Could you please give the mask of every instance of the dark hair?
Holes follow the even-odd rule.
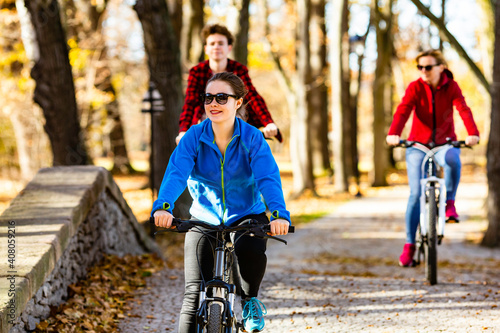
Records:
[[[245,85],[242,80],[238,76],[231,72],[221,72],[215,74],[207,81],[207,85],[212,82],[217,81],[221,81],[225,82],[232,88],[233,92],[239,98],[244,98],[248,91]]]
[[[238,76],[231,72],[222,72],[214,74],[207,82],[207,87],[210,82],[221,81],[226,83],[230,86],[234,93],[237,97],[237,99],[245,97],[248,92],[248,90],[245,85],[243,81]],[[246,121],[247,119],[247,115],[245,107],[245,103],[241,103],[243,104],[238,108],[236,116]]]
[[[215,34],[219,34],[223,35],[227,38],[228,44],[228,45],[232,45],[234,38],[230,31],[224,26],[218,24],[214,24],[214,25],[205,26],[202,31],[201,33],[204,45],[206,44],[207,38],[211,35]]]

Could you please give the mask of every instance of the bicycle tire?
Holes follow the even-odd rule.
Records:
[[[221,305],[217,303],[210,303],[208,307],[208,319],[206,331],[208,333],[221,333],[222,331],[222,312]]]
[[[431,285],[437,284],[437,219],[437,207],[435,187],[430,185],[428,195],[428,229],[427,242],[426,265],[426,277],[428,281]]]
[[[423,236],[422,236],[420,223],[417,229],[416,240],[416,260],[414,260],[414,266],[421,265],[419,264],[425,262],[425,241]]]

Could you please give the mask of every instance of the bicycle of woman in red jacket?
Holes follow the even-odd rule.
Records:
[[[426,144],[416,141],[401,140],[397,147],[401,147],[405,148],[412,147],[424,152],[425,156],[421,164],[421,173],[423,177],[420,181],[420,220],[417,232],[416,242],[417,256],[416,265],[420,264],[421,260],[425,262],[425,271],[427,281],[432,285],[437,284],[437,245],[440,245],[444,236],[444,230],[446,222],[445,210],[446,204],[446,190],[445,181],[442,175],[442,166],[438,164],[437,160],[434,156],[440,151],[455,148],[471,147],[465,144],[465,141],[452,141],[448,139],[444,145]]]

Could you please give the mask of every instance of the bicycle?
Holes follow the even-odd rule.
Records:
[[[448,138],[446,143],[442,145],[426,144],[416,141],[400,140],[398,147],[408,148],[413,147],[420,150],[426,154],[421,165],[421,173],[424,177],[420,181],[421,190],[420,199],[420,222],[417,231],[417,259],[413,265],[419,265],[422,257],[425,262],[425,272],[427,281],[432,285],[437,284],[437,246],[440,245],[444,236],[444,230],[446,222],[445,214],[446,200],[446,189],[444,177],[440,176],[442,170],[442,166],[438,164],[434,157],[436,153],[444,149],[471,147],[466,145],[464,141],[452,141]]]
[[[174,232],[185,233],[190,230],[201,233],[215,240],[214,267],[214,276],[212,280],[208,281],[202,281],[200,287],[198,308],[196,317],[197,325],[197,333],[232,333],[235,328],[236,333],[240,332],[240,328],[244,333],[243,323],[237,320],[234,311],[234,305],[236,297],[236,285],[230,281],[232,277],[234,258],[234,244],[226,242],[226,236],[237,231],[243,231],[242,235],[235,240],[236,243],[240,237],[244,235],[248,235],[253,237],[273,239],[281,242],[287,244],[285,240],[274,236],[268,235],[271,227],[267,224],[256,223],[253,219],[236,226],[214,225],[202,221],[192,220],[183,220],[174,218],[172,224],[176,229],[160,229],[154,233]],[[290,225],[288,233],[294,233],[294,227]],[[154,218],[151,217],[149,222],[154,224]],[[212,234],[215,230],[215,236]]]

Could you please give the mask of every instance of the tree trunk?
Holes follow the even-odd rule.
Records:
[[[344,124],[347,120],[346,116],[345,103],[346,100],[344,68],[345,70],[344,49],[345,42],[347,18],[344,16],[346,7],[349,4],[347,0],[335,1],[333,11],[334,15],[332,22],[331,58],[331,101],[332,115],[333,141],[334,180],[335,192],[346,192],[348,189],[345,160],[346,160],[346,154],[344,140]]]
[[[15,57],[11,57],[16,51],[16,46],[25,43],[25,49],[30,49],[31,40],[22,39],[23,33],[26,39],[26,31],[20,32],[27,27],[22,27],[21,22],[24,24],[30,19],[24,4],[17,4],[22,6],[21,11],[18,11],[15,3],[6,3],[4,2],[0,4],[0,10],[4,14],[0,19],[0,36],[10,36],[3,44],[3,55],[4,59],[13,59],[7,63],[4,62],[3,66],[10,67],[10,71],[6,71],[0,75],[2,84],[0,92],[3,96],[6,92],[14,91],[7,96],[4,96],[2,100],[2,108],[5,113],[10,115],[10,119],[14,133],[15,138],[15,142],[21,178],[24,181],[28,182],[34,176],[35,170],[32,165],[32,145],[30,145],[32,133],[37,131],[33,129],[32,123],[34,116],[32,111],[33,107],[32,102],[23,98],[26,92],[18,91],[16,83],[24,81],[25,75],[22,74],[29,66],[29,60],[21,61]],[[4,24],[9,20],[11,24]],[[30,33],[32,28],[30,25]]]
[[[311,134],[311,142],[313,170],[317,168],[327,172],[331,176],[333,172],[330,162],[328,131],[328,90],[325,84],[325,79],[327,71],[326,50],[325,0],[312,0],[311,5],[310,39],[312,84],[308,96],[308,107],[311,121],[308,128],[316,129]]]
[[[48,135],[52,148],[54,165],[86,165],[89,161],[80,126],[71,67],[69,63],[68,52],[65,35],[61,25],[59,8],[57,0],[44,1],[40,0],[24,1],[30,14],[36,35],[39,56],[32,69],[31,74],[36,83],[34,95],[34,101],[41,106],[46,120],[45,129]]]
[[[182,64],[188,68],[189,68],[203,60],[204,55],[203,42],[201,34],[204,24],[204,0],[191,0],[186,3],[184,12],[186,24],[184,26],[182,30],[181,46]]]
[[[170,16],[171,21],[175,34],[177,42],[180,45],[182,39],[183,19],[183,0],[167,0],[168,9]],[[203,17],[199,23],[203,26]],[[202,5],[201,13],[203,13],[203,0]],[[193,0],[188,1],[192,2]]]
[[[374,15],[376,29],[377,49],[378,54],[375,72],[375,77],[373,87],[374,121],[373,125],[374,145],[374,151],[373,162],[374,166],[373,173],[373,186],[387,186],[386,174],[389,164],[389,160],[388,147],[386,146],[385,139],[392,109],[392,78],[391,61],[393,52],[392,29],[392,10],[393,0],[388,0],[383,8],[379,7],[379,3],[375,0],[374,9]]]
[[[176,146],[175,139],[179,128],[178,121],[183,103],[180,64],[180,51],[170,19],[166,3],[161,0],[138,0],[134,6],[143,27],[145,48],[148,56],[148,65],[150,72],[150,79],[159,91],[164,103],[165,110],[156,116],[151,125],[154,129],[155,136],[152,140],[151,145],[155,158],[151,165],[154,190],[159,188],[170,157]],[[189,217],[189,208],[191,204],[191,198],[186,190],[183,195],[177,200],[174,215],[180,217]]]
[[[310,0],[299,0],[297,3],[298,20],[297,29],[297,45],[298,49],[297,54],[297,88],[296,92],[297,100],[297,104],[296,113],[292,116],[290,134],[290,150],[293,172],[293,192],[292,196],[300,196],[307,188],[315,193],[314,179],[313,176],[311,158],[309,120],[309,115],[307,101],[307,86],[311,83],[310,76],[310,52],[309,48],[310,42],[309,34],[310,4]]]
[[[249,10],[250,0],[241,0],[241,5],[239,17],[239,28],[235,39],[234,52],[235,60],[247,66],[248,58],[248,53],[249,31],[250,26],[249,17]]]
[[[440,19],[443,25],[447,24],[446,23],[445,17],[446,9],[446,0],[441,0],[441,15]],[[443,42],[444,42],[442,37],[440,37],[439,40],[439,49],[442,53],[443,51]]]
[[[349,1],[345,1],[342,9],[341,34],[341,70],[342,74],[340,83],[341,87],[342,119],[341,127],[343,151],[343,171],[342,180],[345,184],[337,191],[348,191],[348,180],[352,173],[352,164],[351,153],[353,145],[351,131],[352,133],[351,112],[352,112],[350,87],[351,83],[351,72],[349,62],[350,50],[349,33],[348,35],[349,23]]]
[[[87,86],[88,91],[94,87],[112,97],[110,102],[104,105],[103,108],[106,113],[107,121],[111,124],[109,132],[105,133],[109,138],[113,161],[112,172],[126,174],[135,172],[130,162],[128,155],[123,127],[119,110],[119,105],[116,96],[116,92],[111,82],[112,76],[107,55],[107,47],[104,39],[102,35],[102,17],[106,9],[108,1],[104,1],[103,8],[98,8],[98,5],[92,2],[78,2],[78,5],[71,0],[66,2],[68,10],[70,23],[68,26],[69,35],[76,40],[80,48],[84,49],[91,50],[92,54],[89,58],[88,69],[86,72]],[[90,106],[92,101],[88,99],[87,104],[83,109],[88,111],[89,114],[101,110],[95,110]],[[91,90],[87,95],[92,95]]]
[[[479,17],[478,38],[478,47],[480,51],[481,65],[485,77],[488,82],[492,82],[493,56],[495,23],[494,22],[494,5],[491,0],[478,0],[477,2],[481,10],[481,14]]]
[[[267,49],[271,56],[275,65],[275,74],[281,88],[285,93],[284,94],[286,98],[287,103],[288,111],[291,117],[295,117],[296,113],[297,103],[297,97],[296,93],[294,89],[292,80],[288,75],[287,71],[283,67],[281,63],[279,54],[273,51],[273,48],[269,39],[270,35],[271,35],[268,17],[269,17],[269,9],[266,1],[264,0],[263,3],[265,28],[264,31],[265,39],[264,37],[265,48]],[[290,142],[290,150],[291,148],[294,143]]]
[[[500,2],[497,1],[494,5],[495,21],[495,36],[493,66],[493,83],[491,86],[492,105],[490,131],[487,149],[487,171],[489,192],[487,205],[488,209],[488,220],[489,222],[487,230],[482,241],[482,246],[495,247],[500,246]]]
[[[351,114],[350,118],[351,126],[351,154],[350,158],[352,162],[352,174],[355,180],[357,189],[356,196],[361,196],[360,187],[359,153],[358,150],[358,107],[362,81],[362,66],[364,57],[364,53],[366,49],[366,40],[371,28],[371,13],[365,34],[361,36],[362,50],[357,50],[359,45],[354,46],[354,50],[356,54],[358,63],[358,71],[356,81],[354,81],[353,88],[354,94],[351,98]],[[351,44],[351,49],[353,48]]]
[[[22,180],[27,181],[32,180],[34,173],[31,167],[29,149],[29,145],[27,142],[27,137],[28,137],[26,124],[21,120],[22,116],[19,111],[15,110],[10,118],[13,127],[16,140],[16,145],[19,164],[21,175]]]
[[[125,139],[125,135],[121,118],[119,107],[116,96],[116,92],[111,81],[111,73],[106,60],[106,48],[105,46],[101,53],[101,58],[98,62],[103,66],[98,66],[96,70],[96,79],[94,83],[95,87],[100,90],[113,97],[111,101],[105,105],[108,121],[112,124],[109,133],[108,132],[113,161],[112,172],[115,173],[127,174],[135,172],[129,160]]]

